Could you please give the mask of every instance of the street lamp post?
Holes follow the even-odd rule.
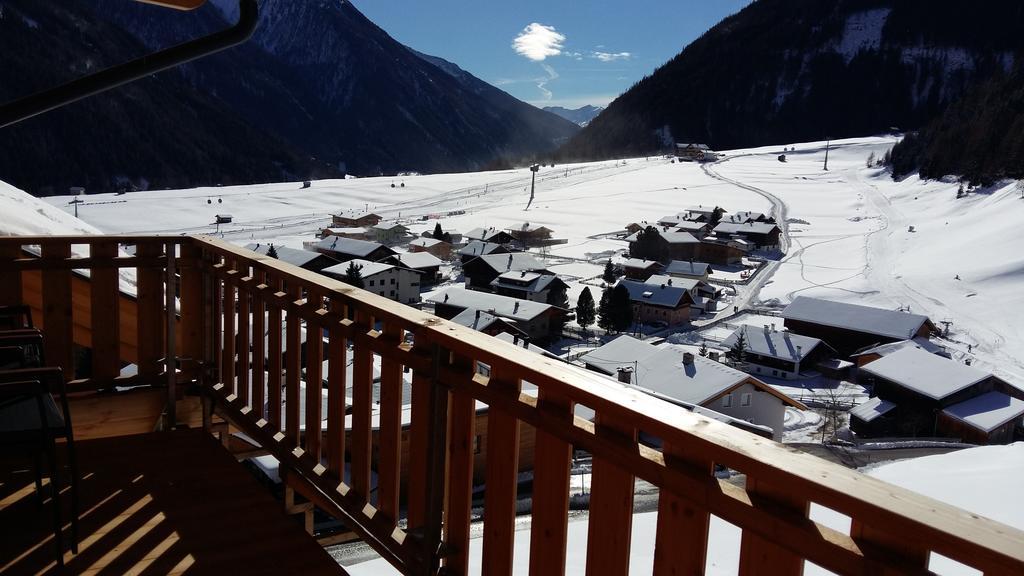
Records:
[[[531,173],[532,171],[531,184],[530,197],[527,205],[526,210],[528,210],[534,198],[535,188],[535,184],[536,174],[539,170],[540,164],[534,164],[530,166]]]

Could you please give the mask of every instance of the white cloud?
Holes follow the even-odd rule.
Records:
[[[554,95],[547,87],[548,83],[559,78],[559,74],[548,64],[541,63],[541,65],[547,74],[547,77],[544,77],[536,79],[537,87],[541,91],[545,101],[550,101]]]
[[[603,62],[611,62],[621,60],[629,60],[633,55],[629,52],[623,52],[613,53],[598,51],[591,52],[591,57]]]
[[[558,32],[554,27],[534,22],[528,25],[523,30],[513,41],[512,46],[517,53],[533,61],[542,61],[549,57],[560,55],[566,39],[565,35]]]

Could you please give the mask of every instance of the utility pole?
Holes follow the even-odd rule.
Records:
[[[77,219],[78,217],[78,205],[84,203],[81,199],[76,197],[71,201],[68,203],[74,206],[74,215]]]
[[[826,138],[826,145],[824,165],[824,170],[828,172],[828,159],[830,143],[830,138],[828,135]]]
[[[532,173],[531,181],[530,196],[526,209],[528,210],[534,198],[536,173],[539,171],[539,164],[534,164],[529,167]]]

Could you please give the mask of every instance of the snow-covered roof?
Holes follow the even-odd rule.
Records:
[[[451,319],[452,322],[471,328],[475,330],[482,331],[497,323],[507,323],[507,321],[489,313],[481,310],[467,308]]]
[[[562,360],[558,356],[543,348],[528,342],[528,339],[516,336],[507,332],[501,332],[494,337],[507,342],[508,342],[535,353],[554,359]]]
[[[745,222],[749,220],[759,220],[768,217],[764,214],[759,212],[745,211],[738,211],[723,219],[732,222]]]
[[[472,256],[479,256],[491,254],[498,250],[506,250],[502,245],[478,240],[473,240],[457,252],[461,255]]]
[[[374,229],[384,231],[388,231],[396,229],[400,229],[404,230],[408,228],[396,222],[382,222],[373,226]]]
[[[872,355],[884,356],[905,348],[915,348],[922,349],[930,353],[942,355],[946,352],[940,345],[934,343],[927,338],[919,336],[909,340],[904,340],[878,345],[854,354],[853,356]]]
[[[609,375],[616,375],[620,367],[633,369],[631,384],[638,387],[682,401],[700,405],[717,397],[742,383],[747,382],[774,395],[787,404],[802,408],[802,405],[753,377],[715,361],[707,359],[674,345],[654,346],[637,340],[629,336],[622,336],[617,339],[581,357],[583,362]],[[688,364],[684,363],[685,354],[690,354],[692,361]]]
[[[942,412],[987,433],[1000,427],[1014,419],[1024,416],[1024,400],[1017,399],[999,391],[992,391],[948,407]]]
[[[465,233],[466,238],[488,241],[497,236],[508,233],[502,230],[492,227],[486,228],[475,228]]]
[[[322,239],[315,245],[318,250],[326,250],[353,256],[364,257],[381,248],[386,248],[381,244],[375,242],[349,238],[344,238],[335,236],[331,236]]]
[[[988,378],[989,374],[976,368],[965,365],[916,348],[905,348],[866,364],[860,369],[872,375],[892,382],[933,399],[939,400]]]
[[[323,235],[330,235],[351,234],[355,235],[360,234],[365,234],[368,230],[363,227],[328,227],[323,230]]]
[[[352,263],[360,269],[361,277],[365,279],[375,275],[389,271],[395,268],[393,265],[359,259],[355,259],[332,266],[323,270],[323,273],[336,276],[344,276]]]
[[[554,309],[550,304],[535,302],[478,291],[469,290],[462,288],[450,288],[430,297],[427,301],[462,308],[471,308],[487,311],[494,315],[515,320],[528,322]]]
[[[795,299],[782,313],[782,318],[807,322],[893,338],[902,339],[912,338],[929,319],[925,316],[903,312],[801,296]]]
[[[752,221],[741,223],[723,221],[713,229],[716,234],[722,233],[729,234],[767,234],[778,230],[776,224]]]
[[[853,417],[855,417],[865,422],[870,422],[894,409],[897,405],[894,403],[874,396],[864,403],[852,408],[849,413]]]
[[[692,301],[687,288],[662,284],[653,284],[625,279],[621,279],[618,284],[623,286],[628,290],[631,301],[652,305],[673,308],[677,308],[686,301]]]
[[[430,237],[421,237],[411,241],[409,244],[411,246],[417,246],[427,248],[433,247],[440,244],[446,243],[442,240]]]
[[[715,211],[715,206],[710,206],[699,205],[695,206],[691,206],[685,209],[685,212],[689,213],[706,214],[711,214]]]
[[[540,274],[532,272],[518,271],[504,272],[489,284],[494,287],[506,287],[531,293],[541,292],[551,287],[560,283],[564,286],[564,282],[560,281],[557,276],[550,274]]]
[[[415,252],[413,253],[401,253],[397,254],[392,257],[398,261],[404,266],[410,268],[419,270],[429,268],[438,267],[442,265],[443,261],[428,252]]]
[[[648,260],[635,258],[631,258],[626,260],[623,264],[624,267],[645,270],[653,268],[662,267],[661,263],[655,260]]]
[[[669,275],[679,275],[702,276],[710,272],[710,267],[709,263],[688,261],[671,260],[665,269],[665,273]]]
[[[682,288],[688,290],[699,289],[713,292],[714,288],[709,284],[698,278],[679,277],[675,277],[664,274],[657,274],[649,277],[645,283],[658,286],[663,285]]]
[[[698,222],[686,220],[679,220],[673,224],[675,231],[686,232],[700,231],[708,226],[708,224],[704,222]]]
[[[301,267],[318,258],[324,256],[323,254],[306,250],[295,249],[282,246],[274,246],[278,260]],[[268,243],[250,243],[245,246],[245,248],[266,256],[272,245]]]
[[[740,333],[744,334],[747,350],[757,355],[796,362],[801,360],[805,357],[817,346],[822,343],[819,339],[795,334],[785,331],[781,332],[750,325],[742,325],[723,341],[721,345],[726,348],[731,348],[736,342]]]
[[[698,243],[701,241],[688,232],[674,232],[665,232],[660,234],[663,239],[669,244],[687,244]]]
[[[512,252],[505,254],[489,254],[481,256],[471,262],[482,262],[496,272],[515,271],[536,271],[545,269],[545,265],[539,261],[530,254],[523,252]]]

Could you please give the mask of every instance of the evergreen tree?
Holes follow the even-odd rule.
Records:
[[[357,266],[354,262],[350,262],[349,266],[346,271],[342,281],[358,288],[364,288],[365,284],[361,272],[361,266]]]
[[[668,255],[667,247],[665,243],[662,239],[658,229],[653,226],[648,226],[639,232],[636,241],[630,244],[630,257],[659,261],[666,260]]]
[[[609,306],[612,318],[612,326],[615,331],[620,332],[629,330],[633,322],[633,309],[628,289],[622,284],[618,284],[612,291],[609,301]]]
[[[595,304],[591,293],[589,287],[585,287],[578,298],[576,309],[576,320],[579,326],[584,330],[595,322],[596,316]]]
[[[742,364],[745,360],[747,345],[745,334],[745,330],[741,329],[738,333],[737,338],[730,349],[729,353],[729,357],[739,364]]]
[[[452,238],[450,233],[448,232],[444,232],[441,239],[443,241],[450,244],[452,243]]]
[[[598,316],[597,323],[599,327],[607,331],[612,330],[614,326],[613,315],[610,303],[611,299],[612,287],[606,287],[602,293],[598,308]]]
[[[268,257],[275,258],[275,259],[279,258],[277,251],[273,244],[270,244],[269,248],[266,254]]]
[[[723,208],[716,206],[711,215],[709,219],[709,226],[713,229],[721,220],[725,212]]]
[[[706,340],[703,340],[701,345],[698,351],[698,354],[702,357],[707,357],[709,353],[708,346],[707,348]]]
[[[439,222],[435,224],[435,227],[432,234],[432,238],[439,240],[444,240],[444,233],[442,228]]]
[[[605,265],[603,275],[602,273],[602,278],[606,283],[611,284],[615,282],[616,280],[615,270],[611,260],[607,260]]]

